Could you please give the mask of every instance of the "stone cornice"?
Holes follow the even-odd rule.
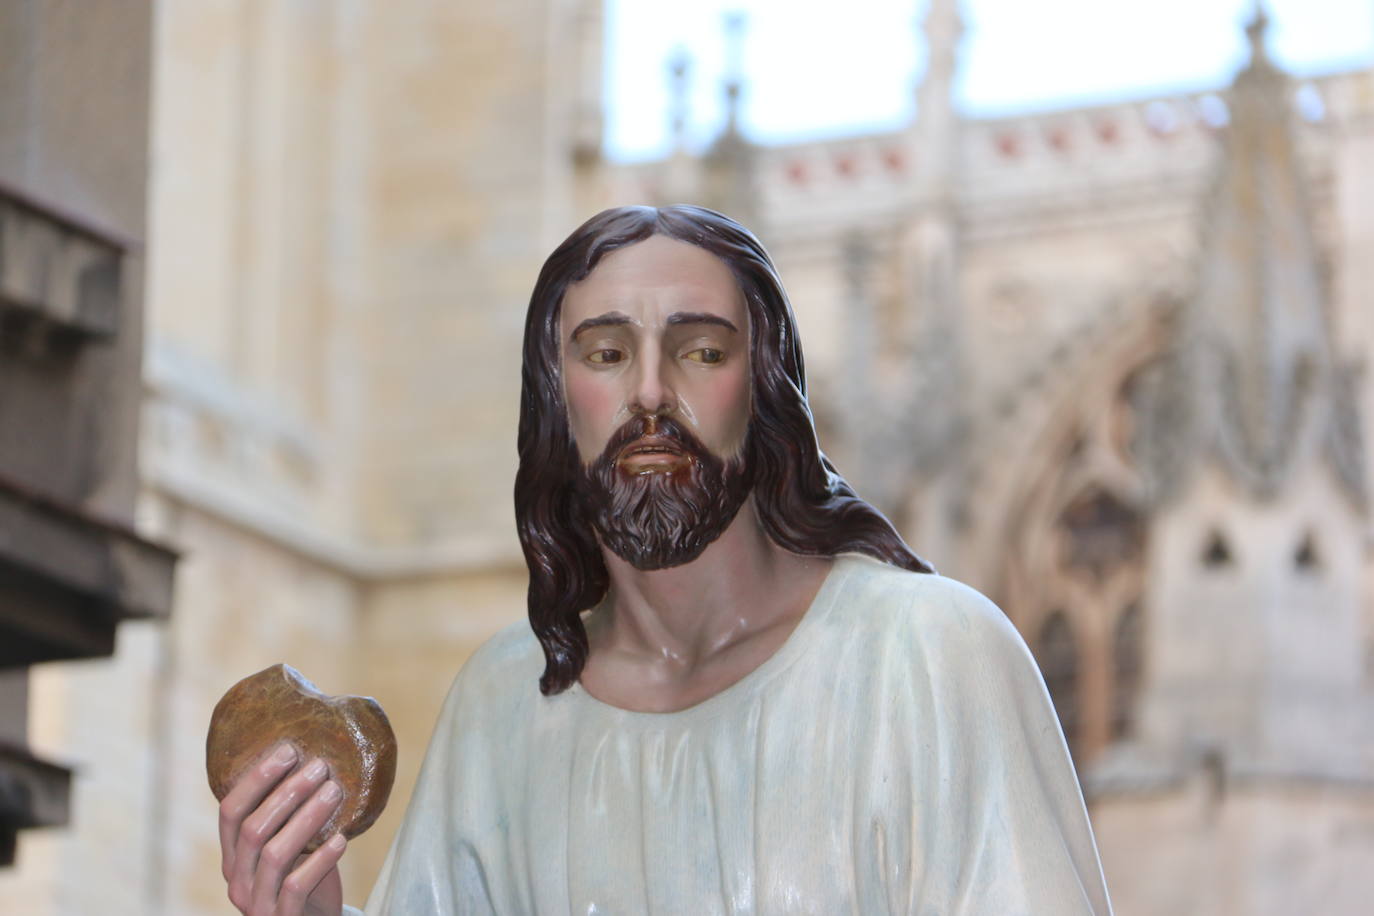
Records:
[[[480,538],[410,546],[376,546],[330,530],[230,482],[215,479],[199,469],[149,455],[143,458],[145,484],[154,492],[269,541],[287,551],[360,583],[382,583],[400,580],[466,575],[481,572],[524,570],[513,530],[509,542]]]
[[[14,189],[0,185],[0,309],[16,312],[35,324],[43,336],[54,333],[90,338],[109,338],[118,331],[123,260],[132,243],[109,232],[62,213]]]

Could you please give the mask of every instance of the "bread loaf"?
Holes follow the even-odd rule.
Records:
[[[391,726],[381,707],[370,697],[325,695],[292,667],[280,663],[237,682],[214,708],[207,738],[206,761],[209,784],[217,800],[222,800],[245,771],[281,742],[293,744],[299,754],[293,772],[317,756],[328,763],[329,777],[344,789],[341,805],[308,846],[312,851],[337,831],[352,839],[373,824],[386,804],[395,776],[397,745]]]

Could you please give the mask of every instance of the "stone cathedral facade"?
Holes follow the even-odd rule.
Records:
[[[1193,93],[992,119],[965,118],[951,102],[963,24],[954,0],[929,0],[919,37],[929,52],[911,123],[892,132],[765,148],[739,128],[746,86],[726,86],[732,115],[710,148],[624,166],[600,154],[603,12],[599,0],[337,2],[161,0],[152,15],[139,532],[180,551],[175,606],[165,622],[124,623],[113,661],[33,667],[28,679],[28,743],[44,758],[74,762],[70,827],[22,833],[13,866],[0,870],[0,910],[36,915],[226,913],[213,801],[204,782],[203,732],[215,700],[235,679],[284,660],[331,692],[372,693],[389,710],[403,750],[391,809],[347,854],[346,899],[361,903],[398,822],[442,696],[462,659],[494,630],[523,616],[525,576],[510,517],[523,305],[543,256],[584,216],[609,203],[689,201],[725,209],[756,230],[774,254],[798,312],[823,445],[854,485],[886,510],[920,554],[999,601],[1036,653],[1078,763],[1119,913],[1361,913],[1374,886],[1374,675],[1369,430],[1374,414],[1374,68],[1295,81],[1268,60],[1262,18],[1251,26],[1251,58],[1231,83]]]
[[[923,17],[928,56],[911,125],[898,132],[767,148],[745,142],[733,110],[719,139],[700,157],[684,151],[616,173],[617,199],[699,200],[750,220],[772,250],[800,317],[823,444],[860,491],[876,499],[919,552],[996,599],[1017,625],[1040,663],[1081,773],[1113,897],[1120,913],[1362,913],[1372,886],[1363,864],[1374,852],[1374,597],[1371,593],[1370,424],[1374,289],[1374,73],[1366,70],[1295,81],[1269,59],[1262,9],[1247,28],[1251,57],[1230,85],[1196,93],[992,120],[962,118],[950,102],[962,26],[957,3],[933,0]],[[726,86],[726,105],[738,105],[740,86]]]

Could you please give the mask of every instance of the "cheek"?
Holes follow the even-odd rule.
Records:
[[[702,423],[703,429],[714,441],[713,445],[732,452],[743,444],[751,411],[751,382],[747,367],[742,370],[728,374],[722,373],[709,385],[703,386],[695,392],[693,411]]]
[[[598,456],[612,431],[612,426],[621,406],[621,398],[613,388],[589,378],[580,373],[570,373],[565,379],[565,392],[567,408],[571,429],[579,450],[584,458]]]
[[[730,413],[732,421],[731,434],[736,445],[742,445],[745,437],[752,412],[752,397],[753,391],[752,378],[747,369],[739,374],[729,395]]]

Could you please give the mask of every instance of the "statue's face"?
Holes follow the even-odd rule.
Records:
[[[638,569],[658,569],[691,562],[727,528],[749,493],[750,481],[742,454],[750,416],[749,326],[744,299],[728,267],[708,251],[660,235],[607,255],[589,276],[565,292],[561,317],[564,392],[570,425],[582,463],[577,484],[604,546]]]
[[[677,419],[721,459],[737,456],[743,447],[750,411],[749,326],[743,295],[728,267],[710,252],[660,235],[607,254],[588,277],[567,289],[561,312],[564,393],[572,432],[584,464],[590,464],[601,454],[614,433],[637,415],[663,415]],[[667,473],[677,465],[673,455],[642,450],[622,457],[621,465],[633,473]]]

